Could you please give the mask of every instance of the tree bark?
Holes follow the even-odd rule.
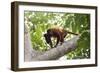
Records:
[[[28,34],[28,30],[25,26],[25,44],[24,42],[25,46],[25,51],[24,49],[25,53],[25,61],[37,61],[50,60],[56,60],[68,53],[76,48],[77,41],[79,38],[79,36],[76,36],[69,40],[64,42],[62,45],[59,45],[55,48],[50,49],[50,50],[43,52],[34,50],[32,47],[32,46],[29,33]]]

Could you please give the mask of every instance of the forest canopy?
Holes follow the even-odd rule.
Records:
[[[77,46],[75,50],[70,52],[71,53],[66,54],[66,59],[81,59],[90,58],[90,14],[78,13],[71,13],[55,12],[43,12],[39,11],[41,12],[37,11],[26,11],[24,12],[24,16],[25,26],[26,24],[29,30],[30,35],[33,49],[41,51],[45,51],[49,49],[50,49],[50,47],[46,42],[44,37],[43,36],[44,33],[46,33],[47,29],[54,27],[60,27],[75,33],[79,33],[80,34],[80,38],[77,43]],[[66,36],[65,41],[72,38],[73,36],[74,35],[70,35],[70,34]],[[55,43],[55,41],[52,37],[52,40],[54,40],[53,43],[54,45]]]

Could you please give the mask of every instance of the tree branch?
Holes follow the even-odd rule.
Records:
[[[54,60],[58,59],[63,56],[67,53],[68,53],[76,48],[76,44],[78,39],[79,39],[79,36],[75,36],[75,37],[69,40],[64,42],[62,45],[58,46],[55,48],[53,48],[47,51],[40,55],[38,55],[38,56],[33,58],[33,60]]]

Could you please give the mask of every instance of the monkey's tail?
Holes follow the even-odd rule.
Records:
[[[67,33],[77,35],[79,34],[73,32],[67,31]]]

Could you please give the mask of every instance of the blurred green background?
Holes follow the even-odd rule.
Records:
[[[31,35],[31,40],[33,48],[33,49],[41,51],[45,51],[49,49],[50,47],[46,42],[43,36],[44,33],[46,33],[47,29],[52,27],[54,26],[63,27],[65,29],[69,30],[73,32],[78,33],[81,35],[79,41],[78,39],[77,48],[75,50],[70,52],[71,53],[66,54],[66,59],[81,59],[90,58],[90,14],[87,14],[83,13],[85,14],[75,13],[67,13],[51,12],[46,12],[30,11],[24,11],[24,19],[25,25],[27,25],[29,29],[30,37]],[[65,40],[70,39],[74,36],[71,35],[67,35],[65,39]]]

